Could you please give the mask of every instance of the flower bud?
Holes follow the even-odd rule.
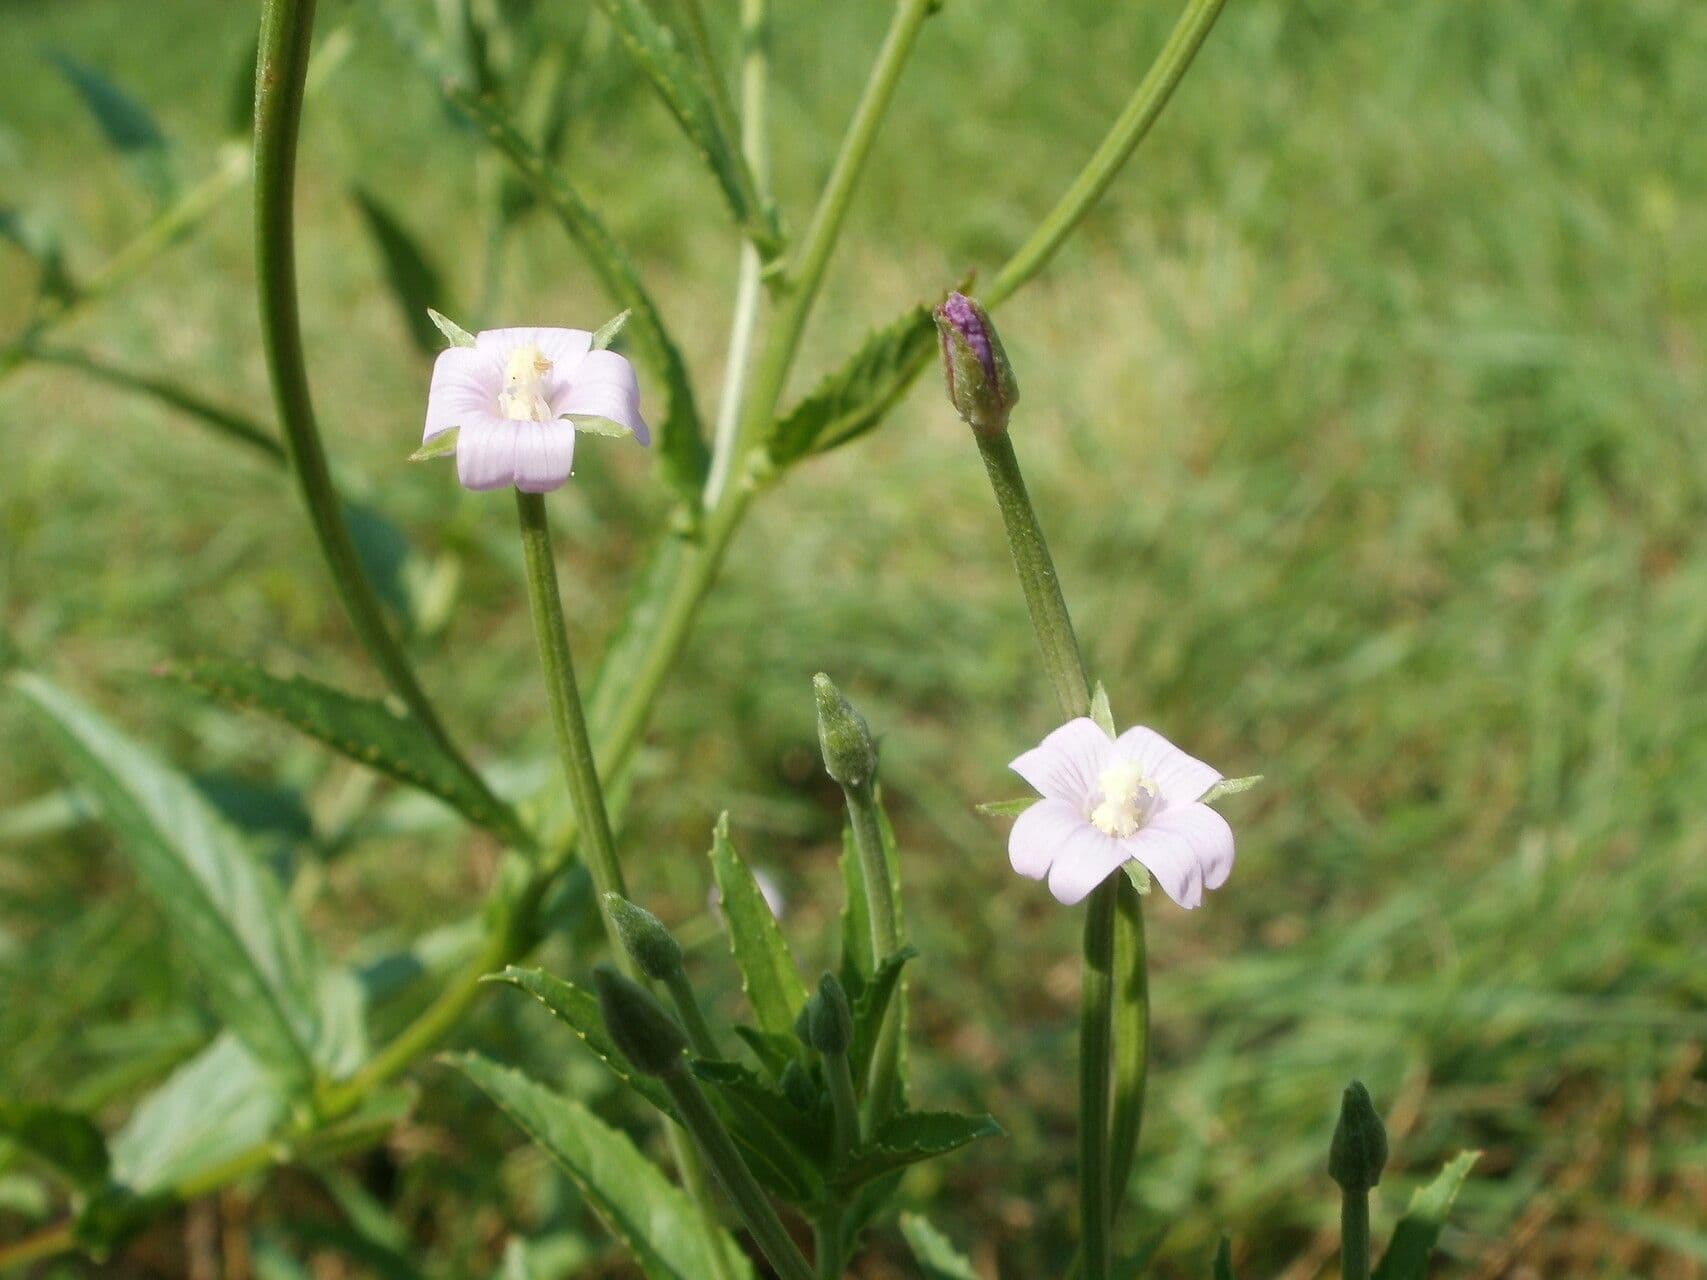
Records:
[[[1329,1174],[1344,1192],[1364,1192],[1377,1185],[1388,1156],[1387,1140],[1383,1123],[1374,1108],[1368,1091],[1361,1082],[1354,1081],[1345,1089],[1339,1119],[1332,1138],[1328,1163]]]
[[[846,788],[868,785],[876,775],[877,757],[868,723],[824,673],[814,676],[814,688],[817,702],[819,737],[826,770],[832,778]]]
[[[606,893],[603,900],[625,949],[640,970],[649,978],[662,981],[677,975],[682,969],[682,951],[679,944],[660,921],[649,912],[616,893]]]
[[[680,1068],[686,1046],[685,1036],[676,1023],[642,986],[606,965],[595,966],[593,975],[602,1017],[611,1039],[636,1070],[645,1075],[662,1076]]]
[[[834,975],[826,972],[821,977],[818,993],[807,1004],[809,1044],[821,1054],[836,1055],[847,1053],[852,1043],[854,1029],[851,1010],[844,990]]]
[[[790,1059],[785,1065],[779,1081],[782,1092],[796,1110],[809,1114],[815,1111],[819,1103],[819,1092],[808,1073],[798,1060]]]
[[[949,399],[960,416],[977,431],[1005,432],[1011,411],[1019,397],[1019,389],[999,337],[983,307],[967,296],[955,291],[933,313],[938,328]]]

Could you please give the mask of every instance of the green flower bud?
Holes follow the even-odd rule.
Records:
[[[786,1063],[779,1081],[782,1092],[795,1109],[807,1114],[814,1114],[819,1104],[819,1091],[807,1071],[798,1060],[791,1059]]]
[[[827,972],[821,976],[818,994],[807,1003],[809,1043],[822,1054],[830,1055],[846,1054],[851,1046],[854,1029],[851,1009],[844,990],[834,975]]]
[[[857,787],[869,784],[876,775],[877,756],[868,723],[824,673],[814,676],[820,744],[826,770],[832,778],[845,787]]]
[[[939,335],[949,399],[959,415],[976,430],[999,433],[1006,430],[1010,414],[1019,397],[1018,385],[998,335],[987,313],[979,304],[962,293],[953,293],[933,312]]]
[[[646,1075],[663,1076],[681,1067],[686,1046],[685,1036],[674,1020],[642,986],[606,965],[595,966],[593,977],[602,1017],[611,1039],[636,1070]]]
[[[616,893],[606,893],[603,900],[625,949],[640,970],[651,979],[664,981],[680,973],[682,966],[682,951],[679,944],[660,921],[649,912]]]
[[[1344,1192],[1364,1192],[1379,1184],[1380,1176],[1388,1157],[1387,1140],[1383,1123],[1374,1108],[1368,1091],[1361,1082],[1354,1081],[1345,1089],[1339,1119],[1332,1138],[1328,1163],[1329,1174]]]

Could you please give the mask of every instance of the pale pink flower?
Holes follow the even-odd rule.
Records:
[[[1092,720],[1081,716],[1050,733],[1039,746],[1019,756],[1010,766],[1044,797],[1020,815],[1010,833],[1009,857],[1016,872],[1036,880],[1047,876],[1051,893],[1064,904],[1076,904],[1130,859],[1142,864],[1175,902],[1188,909],[1200,905],[1204,890],[1218,888],[1227,880],[1234,858],[1234,835],[1224,818],[1200,800],[1223,774],[1182,751],[1150,728],[1134,727],[1113,740]]]
[[[427,441],[453,428],[458,429],[454,449],[460,483],[472,490],[489,490],[512,486],[527,492],[546,492],[561,486],[571,473],[577,425],[608,433],[613,426],[647,444],[650,436],[639,410],[637,377],[628,360],[613,351],[592,349],[593,334],[581,329],[529,328],[490,329],[476,334],[473,346],[453,345],[439,354],[433,371],[423,439]]]

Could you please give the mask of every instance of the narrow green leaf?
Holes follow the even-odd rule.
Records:
[[[160,1192],[226,1162],[270,1138],[286,1116],[286,1104],[257,1062],[235,1037],[229,1033],[219,1036],[142,1101],[112,1142],[113,1180],[139,1195]]]
[[[1032,807],[1039,801],[1040,797],[1035,795],[1002,801],[983,802],[975,806],[978,813],[994,817],[1016,817]]]
[[[911,384],[919,365],[936,347],[938,337],[930,306],[914,306],[887,327],[872,332],[842,367],[831,373],[775,424],[767,447],[772,461],[780,467],[812,453],[823,452],[845,443],[870,430],[896,405]]]
[[[1426,1280],[1430,1256],[1438,1240],[1450,1209],[1470,1171],[1480,1156],[1479,1150],[1462,1153],[1449,1162],[1431,1183],[1415,1191],[1404,1215],[1395,1227],[1389,1246],[1374,1272],[1374,1280]]]
[[[578,432],[610,438],[625,438],[633,434],[632,429],[627,426],[605,418],[587,415],[566,415]]]
[[[716,824],[710,856],[724,923],[750,1006],[762,1030],[778,1036],[791,1034],[797,1013],[808,995],[779,927],[752,872],[728,840],[728,814],[723,813]]]
[[[926,1280],[979,1280],[972,1265],[935,1226],[920,1214],[905,1213],[900,1216],[900,1229]]]
[[[313,1082],[320,1030],[318,957],[305,929],[290,909],[272,876],[255,862],[242,841],[184,776],[163,765],[70,695],[40,676],[19,672],[9,682],[24,695],[113,830],[132,865],[196,967],[211,1005],[272,1075],[291,1092],[306,1090]]]
[[[427,314],[429,321],[444,337],[451,346],[467,348],[474,348],[477,344],[476,337],[435,309],[427,307]]]
[[[48,59],[69,82],[95,120],[108,145],[123,156],[158,203],[168,204],[176,188],[169,161],[167,139],[148,110],[99,70],[61,52],[49,52]]]
[[[615,28],[621,41],[649,79],[717,180],[736,222],[762,251],[775,248],[776,232],[766,214],[751,173],[735,143],[721,124],[710,88],[691,61],[677,47],[674,37],[641,0],[594,0]]]
[[[713,1102],[756,1177],[773,1193],[796,1205],[811,1205],[822,1199],[830,1149],[828,1114],[818,1118],[801,1112],[777,1088],[740,1063],[695,1059],[692,1065],[693,1073],[708,1085]]]
[[[877,963],[873,951],[862,861],[854,844],[852,828],[844,825],[842,854],[840,859],[844,896],[840,920],[840,937],[841,957],[838,977],[851,997],[856,998],[872,978]]]
[[[105,1139],[88,1117],[76,1112],[45,1104],[34,1104],[0,1099],[0,1134],[58,1172],[78,1190],[89,1191],[105,1183],[110,1163]]]
[[[446,295],[443,279],[416,238],[383,203],[368,190],[358,187],[350,193],[379,252],[386,279],[414,345],[423,355],[434,356],[441,349],[436,328],[428,314],[433,303],[442,301]]]
[[[1111,738],[1117,737],[1110,701],[1105,685],[1099,679],[1094,688],[1090,713],[1091,719]]]
[[[445,90],[451,103],[469,116],[556,218],[587,259],[614,303],[632,313],[627,329],[640,361],[665,383],[666,411],[655,432],[655,448],[666,479],[681,501],[698,511],[710,459],[703,437],[687,369],[630,257],[582,197],[521,134],[494,103],[450,86]]]
[[[1244,777],[1222,780],[1216,783],[1199,799],[1199,803],[1212,804],[1223,798],[1244,792],[1253,788],[1264,780],[1264,775],[1252,775]]]
[[[875,1138],[852,1153],[836,1180],[841,1188],[855,1187],[899,1168],[951,1152],[980,1138],[1003,1135],[1003,1131],[991,1116],[917,1111],[900,1113],[892,1118]]]
[[[480,777],[441,749],[423,729],[378,701],[356,697],[299,676],[281,680],[247,664],[202,659],[164,673],[205,692],[228,705],[253,709],[277,718],[335,750],[390,777],[440,798],[475,824],[493,832],[514,848],[531,849],[532,839],[511,808],[495,796]]]
[[[557,1162],[612,1232],[631,1253],[649,1280],[700,1280],[719,1273],[713,1251],[719,1249],[728,1260],[743,1256],[721,1228],[708,1233],[693,1203],[636,1149],[626,1135],[605,1124],[579,1103],[556,1094],[519,1073],[472,1053],[450,1059]]]
[[[510,966],[501,972],[486,976],[486,981],[507,983],[534,997],[593,1052],[619,1079],[666,1115],[675,1114],[668,1095],[655,1079],[638,1074],[611,1040],[605,1029],[596,996],[591,992],[539,970]]]
[[[903,968],[907,961],[918,954],[917,949],[909,945],[884,960],[870,980],[856,995],[853,1004],[855,1034],[850,1056],[850,1067],[856,1079],[864,1079],[868,1071],[884,1017],[899,985]]]

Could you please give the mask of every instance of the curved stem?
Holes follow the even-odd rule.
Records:
[[[314,15],[314,0],[266,0],[263,10],[255,117],[255,248],[262,340],[275,395],[286,451],[318,541],[343,604],[360,639],[399,699],[455,760],[462,762],[384,617],[382,607],[355,550],[333,482],[312,406],[299,320],[294,245],[294,176],[302,103]]]
[[[1042,268],[1090,209],[1100,199],[1160,115],[1220,13],[1226,0],[1190,0],[1162,49],[1131,98],[1082,171],[1041,224],[1007,262],[980,297],[985,306],[993,308],[1008,297]]]
[[[788,293],[754,378],[753,393],[743,424],[742,443],[754,444],[771,423],[854,192],[904,68],[924,22],[935,7],[935,0],[901,0],[869,77],[787,277]]]

